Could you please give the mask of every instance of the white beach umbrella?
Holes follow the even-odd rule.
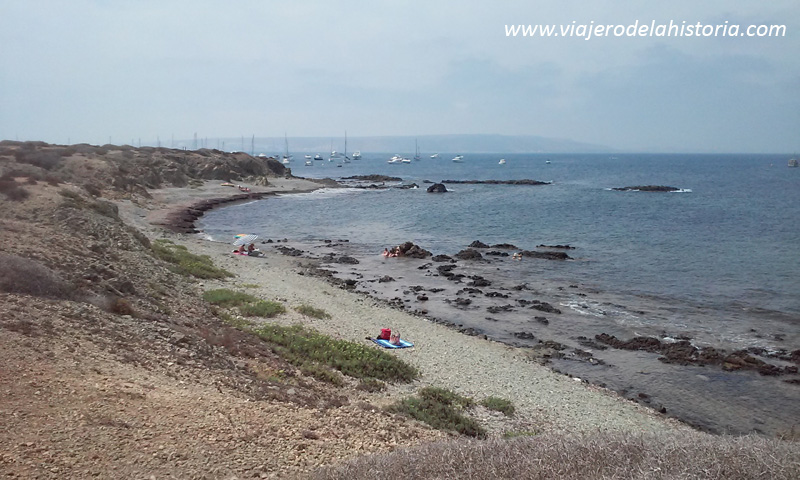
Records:
[[[235,239],[233,243],[234,246],[247,245],[245,244],[253,243],[258,237],[258,235],[252,234],[237,234]]]

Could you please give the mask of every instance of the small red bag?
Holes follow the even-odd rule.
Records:
[[[379,339],[389,340],[391,336],[391,329],[389,328],[382,328],[380,334]]]

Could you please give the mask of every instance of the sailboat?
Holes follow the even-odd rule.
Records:
[[[434,153],[436,154],[432,154],[430,157],[430,158],[434,159],[432,158],[437,158],[439,157],[439,153]]]
[[[419,149],[418,144],[416,138],[415,140],[415,151],[414,160],[421,160],[420,152]]]
[[[288,143],[288,138],[285,132],[285,152],[283,156],[282,157],[282,163],[285,164],[289,164],[291,160],[291,155],[289,154]]]
[[[506,160],[503,158],[501,158],[498,163],[498,164],[502,165],[506,164]]]
[[[350,163],[350,159],[347,155],[347,134],[345,130],[345,138],[344,147],[343,162],[346,163]]]

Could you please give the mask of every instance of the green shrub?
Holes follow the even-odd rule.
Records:
[[[309,305],[303,304],[294,309],[305,316],[320,319],[327,319],[331,318],[330,314],[323,310],[315,308]]]
[[[296,366],[310,360],[326,365],[339,371],[346,375],[357,378],[372,378],[388,381],[410,382],[420,375],[414,367],[383,351],[353,342],[333,339],[318,332],[298,325],[288,327],[276,325],[263,325],[253,330],[260,338],[277,346],[274,351]]]
[[[250,303],[259,302],[258,298],[243,292],[239,292],[228,289],[216,289],[204,292],[203,298],[210,303],[223,307],[237,307]]]
[[[500,412],[507,416],[513,415],[515,411],[515,408],[511,401],[499,397],[491,396],[482,400],[480,404],[489,409]]]
[[[156,257],[171,264],[173,270],[182,275],[190,275],[198,278],[209,279],[215,279],[235,276],[232,273],[220,268],[214,266],[211,258],[207,255],[196,255],[189,252],[185,246],[176,245],[167,240],[160,239],[152,243],[151,248]]]
[[[441,430],[454,431],[466,436],[485,438],[487,434],[477,421],[460,413],[464,410],[475,403],[470,399],[437,387],[425,387],[418,392],[418,396],[407,397],[387,407],[388,411],[408,416],[428,424],[432,427]]]
[[[372,378],[361,379],[356,388],[360,390],[372,393],[382,391],[386,389],[386,384],[379,380]]]
[[[239,306],[240,311],[247,316],[255,316],[269,318],[285,312],[285,307],[281,304],[276,302],[260,300],[254,303],[247,303]]]
[[[299,367],[300,370],[304,375],[313,377],[321,381],[339,386],[343,386],[344,382],[340,374],[330,369],[330,368],[314,362],[304,362]]]

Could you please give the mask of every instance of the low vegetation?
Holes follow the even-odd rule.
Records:
[[[152,243],[151,249],[156,257],[169,263],[175,272],[183,275],[206,279],[217,279],[235,276],[230,272],[214,266],[210,257],[206,255],[197,255],[192,253],[184,246],[175,244],[169,240],[159,239]]]
[[[240,306],[239,309],[243,315],[270,318],[285,312],[286,310],[284,306],[278,302],[261,300],[254,303],[248,303]]]
[[[309,362],[315,362],[337,370],[346,375],[356,378],[365,379],[369,378],[392,382],[411,382],[420,375],[414,367],[383,351],[353,342],[334,339],[311,329],[300,326],[261,325],[251,330],[262,339],[276,346],[275,351],[294,365],[303,365]]]
[[[409,416],[440,430],[453,431],[463,435],[479,438],[486,438],[486,432],[476,420],[464,414],[464,411],[474,406],[474,401],[470,398],[459,395],[451,391],[436,387],[426,387],[421,389],[416,396],[405,398],[387,407],[388,411]]]
[[[499,397],[491,396],[482,400],[480,404],[487,408],[491,410],[500,412],[507,416],[511,416],[515,413],[515,408],[511,401]]]
[[[417,448],[397,451],[388,454],[360,457],[345,463],[316,471],[309,477],[315,480],[341,479],[358,480],[376,478],[376,472],[392,472],[392,477],[422,479],[461,478],[539,480],[568,480],[585,478],[630,480],[641,479],[663,480],[680,478],[789,480],[800,478],[800,444],[757,436],[737,437],[702,435],[650,434],[598,434],[584,436],[550,435],[481,441],[463,440],[427,444]]]
[[[59,276],[59,274],[36,260],[25,258],[15,255],[0,253],[0,292],[24,294],[28,295],[58,299],[68,299],[72,297],[73,287]]]
[[[295,310],[305,316],[320,319],[329,319],[331,315],[324,310],[313,307],[306,304],[302,304],[302,305],[295,307]]]

